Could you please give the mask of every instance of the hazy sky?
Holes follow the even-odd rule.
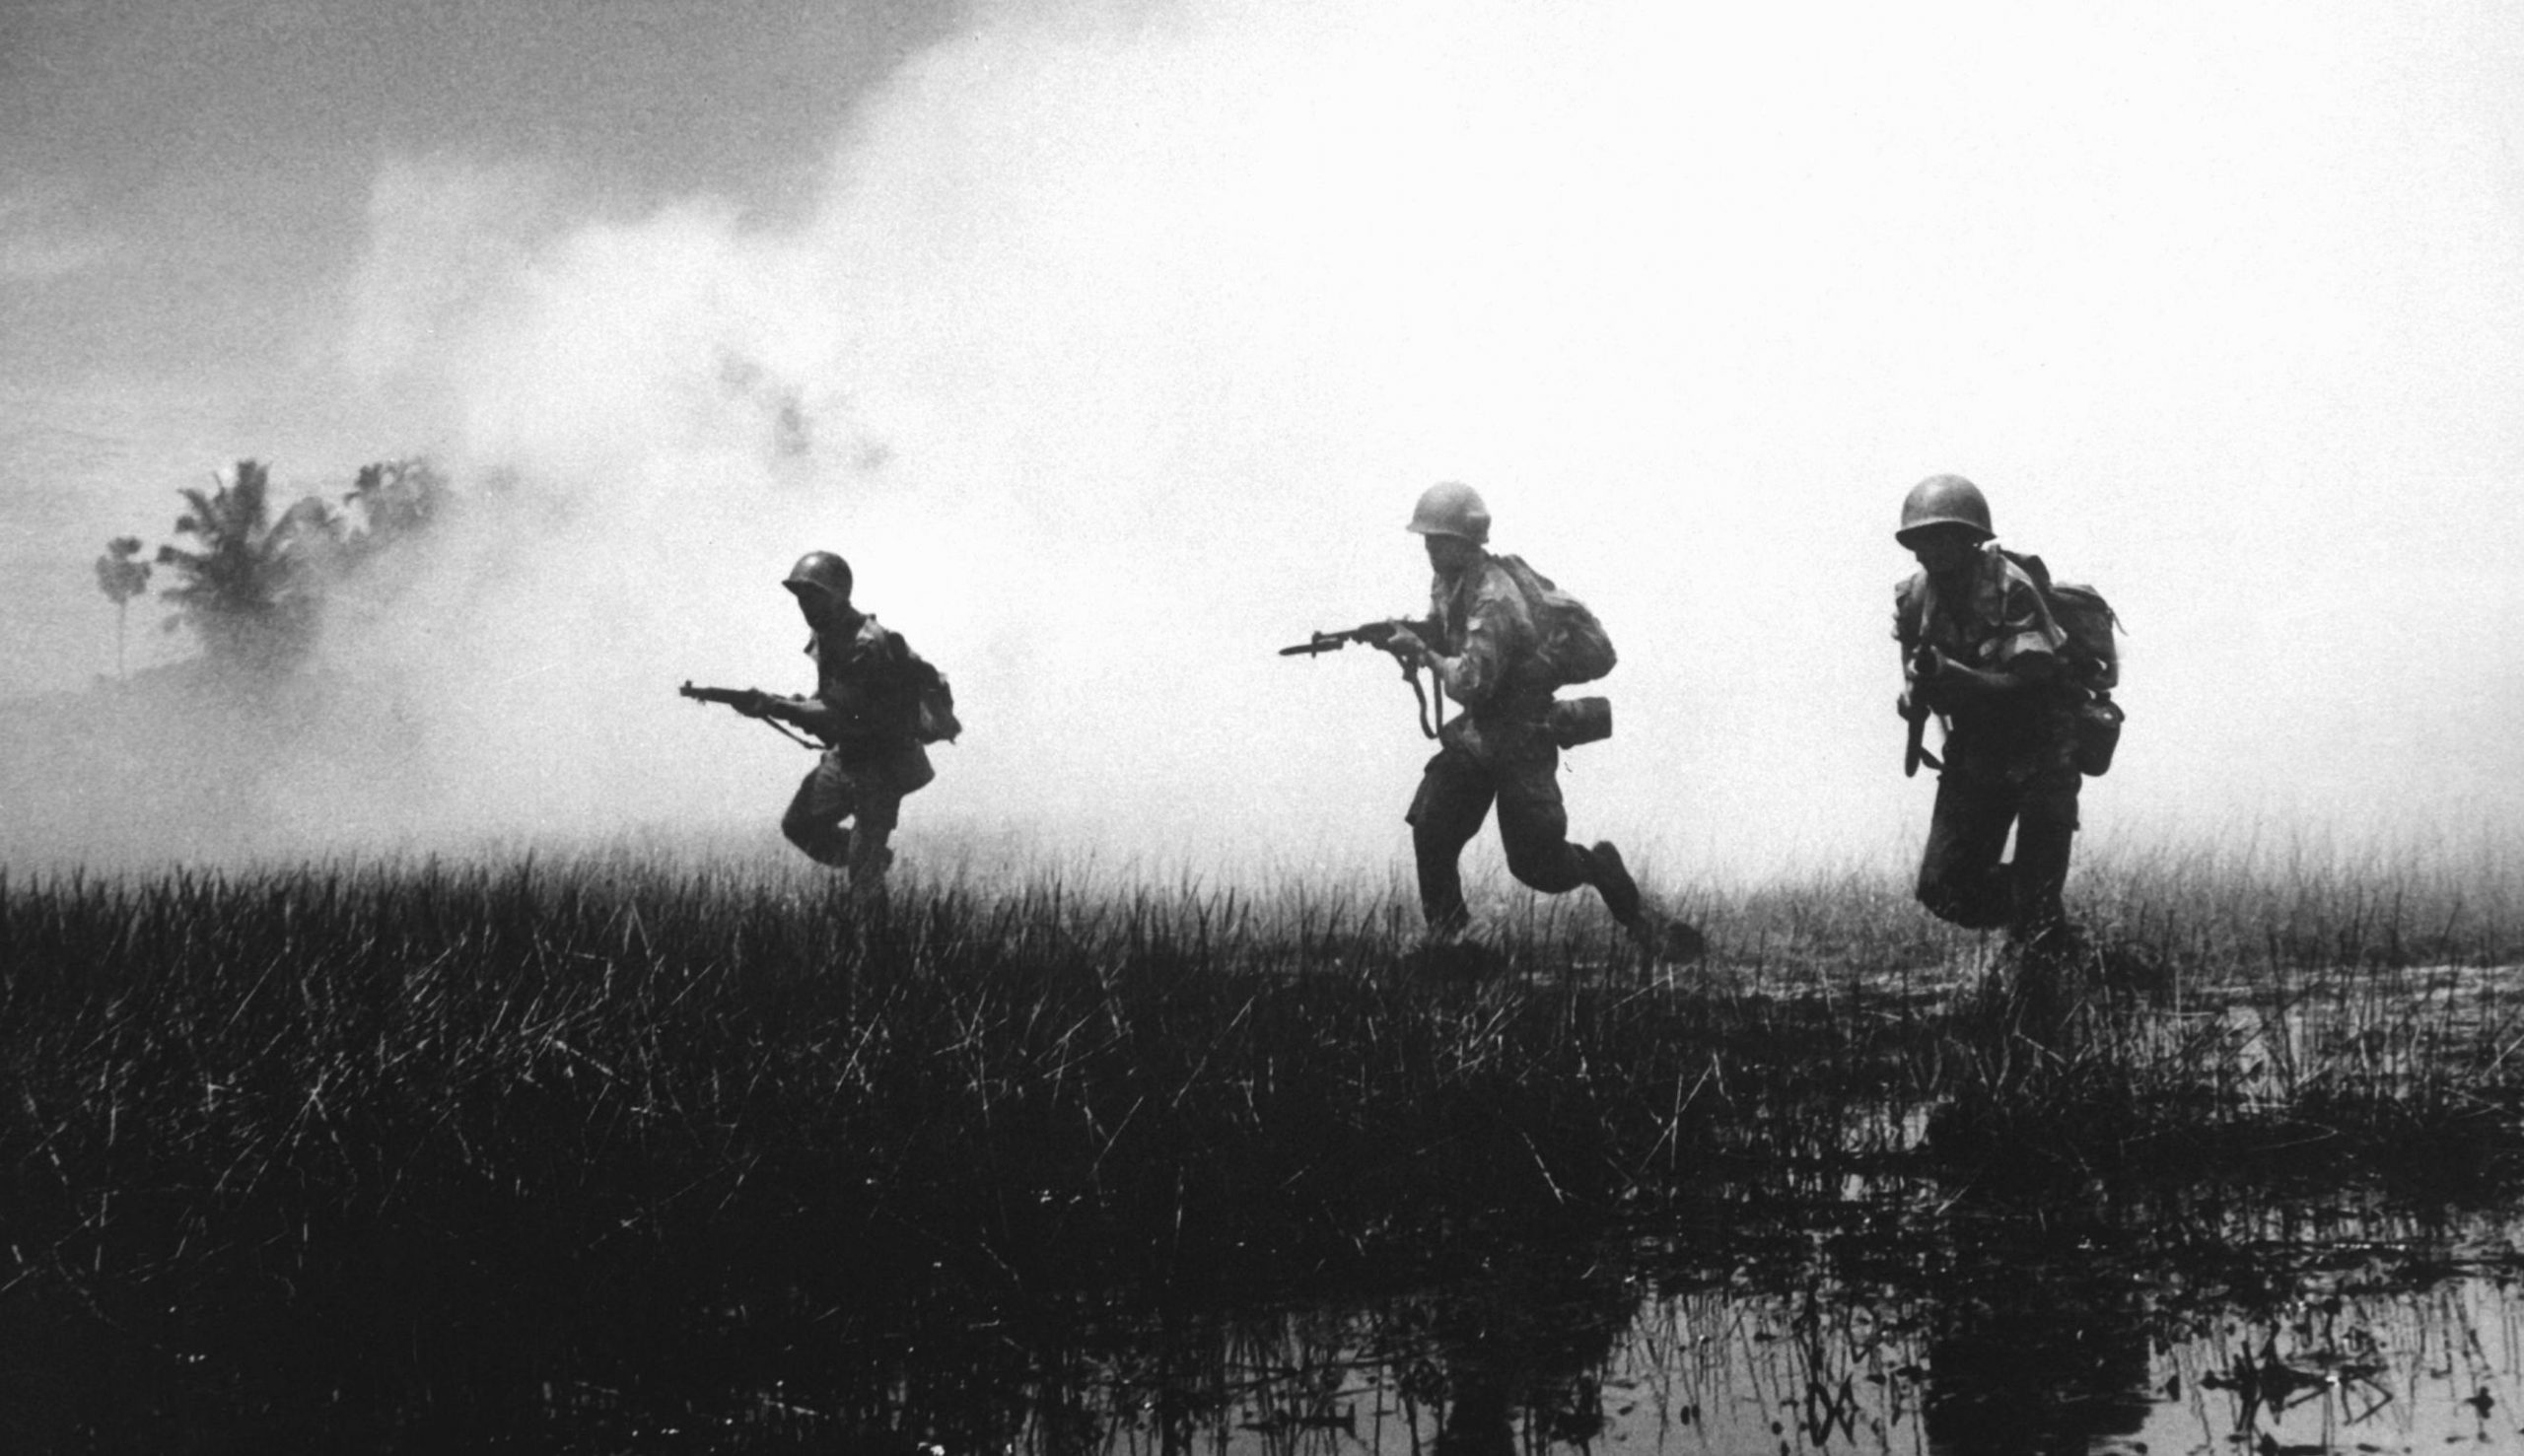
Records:
[[[1954,469],[1986,486],[2003,538],[2106,589],[2129,624],[2124,754],[2085,798],[2090,841],[2144,846],[2176,831],[2461,832],[2524,812],[2524,11],[2493,3],[1892,7],[1267,4],[10,4],[0,10],[0,664],[30,689],[73,688],[112,665],[112,618],[88,570],[105,536],[166,537],[179,487],[252,454],[290,488],[338,495],[361,460],[429,450],[464,484],[506,483],[420,596],[341,626],[334,657],[428,705],[425,734],[465,794],[369,816],[380,832],[501,825],[529,833],[777,812],[804,757],[667,692],[684,677],[801,688],[807,675],[779,573],[810,545],[850,555],[869,605],[951,672],[971,729],[905,823],[1009,824],[1105,861],[1394,862],[1420,759],[1408,693],[1381,658],[1275,659],[1309,629],[1419,608],[1427,569],[1401,522],[1428,481],[1471,480],[1514,549],[1595,604],[1620,648],[1614,739],[1568,757],[1574,827],[1647,846],[1669,880],[1902,850],[1927,816],[1928,785],[1900,780],[1889,589],[1909,564],[1888,533],[1911,481]],[[150,631],[136,661],[186,650]]]

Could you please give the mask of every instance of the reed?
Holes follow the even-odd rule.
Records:
[[[828,880],[747,858],[646,844],[571,853],[0,881],[0,1235],[14,1264],[0,1317],[57,1333],[62,1350],[140,1328],[157,1353],[250,1350],[275,1390],[359,1369],[409,1371],[409,1349],[458,1328],[518,1391],[554,1362],[627,1372],[784,1360],[745,1335],[839,1310],[844,1324],[945,1300],[1200,1287],[1213,1295],[1434,1278],[1488,1236],[1526,1240],[1617,1219],[1724,1223],[1744,1209],[1833,1205],[1850,1191],[2054,1173],[2170,1178],[2311,1156],[2333,1171],[2503,1187],[2524,1096],[2524,1018],[2503,984],[2515,924],[2502,875],[2151,858],[2097,867],[2082,904],[2144,985],[2100,961],[2033,1015],[1992,946],[1921,916],[1890,877],[1852,872],[1695,901],[1718,949],[1708,964],[1640,968],[1592,906],[1509,894],[1483,963],[1410,955],[1415,917],[1391,887],[1137,882],[1092,876],[906,878],[882,924],[862,922]],[[342,1396],[401,1410],[394,1390]]]

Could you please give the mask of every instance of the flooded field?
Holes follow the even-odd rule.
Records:
[[[1698,906],[1718,950],[1706,961],[1641,966],[1597,921],[1525,903],[1472,955],[1420,955],[1393,901],[1319,892],[931,887],[871,924],[816,881],[648,855],[550,865],[396,866],[0,885],[0,1421],[30,1450],[1119,1452],[2395,1451],[2524,1437],[2511,1292],[2524,1196],[2524,1020],[2503,880],[2428,885],[2096,876],[2097,957],[2042,979],[1914,912],[1896,884],[1835,881]]]
[[[2172,1241],[2034,1215],[1936,1221],[1905,1234],[1874,1213],[1733,1263],[1646,1237],[1580,1255],[1541,1250],[1437,1286],[1270,1312],[1003,1311],[961,1327],[903,1334],[849,1362],[865,1383],[837,1386],[829,1369],[804,1368],[743,1400],[633,1418],[622,1391],[580,1385],[550,1418],[573,1445],[625,1450],[797,1449],[1418,1456],[1433,1452],[2256,1453],[2511,1449],[2524,1440],[2524,1310],[2512,1301],[2520,1260],[2513,1223],[2476,1214],[2445,1222],[2302,1208],[2220,1213],[2226,1235],[2194,1226]]]

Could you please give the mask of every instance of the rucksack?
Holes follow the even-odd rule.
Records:
[[[2053,618],[2067,638],[2064,657],[2078,684],[2095,693],[2108,693],[2118,685],[2118,653],[2115,634],[2120,628],[2118,616],[2099,591],[2091,585],[2054,581],[2040,556],[2001,549],[2004,555],[2032,579]]]
[[[2126,716],[2110,696],[2119,679],[2116,632],[2121,630],[2117,615],[2097,589],[2085,584],[2055,582],[2040,557],[2001,548],[2002,554],[2033,582],[2048,613],[2065,637],[2063,656],[2071,682],[2084,691],[2075,711],[2075,761],[2081,773],[2093,777],[2109,772]],[[1905,582],[1898,598],[1896,634],[1907,654],[1921,640],[1924,571]]]
[[[1585,604],[1538,573],[1518,556],[1503,555],[1495,558],[1509,574],[1528,603],[1538,637],[1537,657],[1557,686],[1594,681],[1611,671],[1617,662],[1616,653],[1602,624]]]
[[[955,712],[951,688],[945,675],[932,667],[918,694],[915,737],[924,745],[940,742],[951,742],[962,732],[962,726]]]

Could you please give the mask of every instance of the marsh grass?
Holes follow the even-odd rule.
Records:
[[[255,1369],[254,1385],[186,1399],[409,1412],[442,1384],[536,1402],[556,1362],[622,1386],[805,1374],[884,1324],[944,1305],[1047,1307],[1115,1288],[1257,1298],[1306,1283],[1429,1280],[1487,1245],[1636,1219],[1718,1230],[1854,1196],[1949,1200],[1984,1178],[2187,1175],[2262,1160],[2485,1187],[2506,1177],[2524,1087],[2524,1020],[2505,986],[2514,910],[2496,873],[2389,874],[2169,858],[2103,867],[2082,883],[2105,944],[2151,968],[2140,987],[2101,960],[2055,986],[2037,1017],[1994,947],[1919,915],[1892,879],[1856,872],[1687,901],[1718,948],[1707,963],[1641,967],[1589,902],[1502,896],[1483,974],[1433,974],[1409,953],[1416,917],[1392,887],[907,876],[882,924],[860,921],[830,881],[743,857],[636,845],[552,859],[362,863],[0,882],[0,1318],[41,1337],[35,1370]]]

